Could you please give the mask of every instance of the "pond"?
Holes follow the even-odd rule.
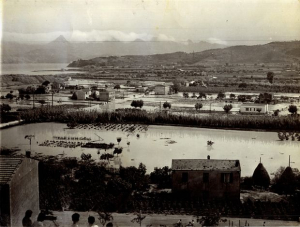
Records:
[[[213,159],[240,159],[242,171],[242,176],[251,176],[261,158],[262,162],[270,174],[276,171],[279,167],[288,165],[289,155],[291,155],[291,166],[294,168],[300,168],[300,141],[279,141],[276,132],[266,132],[210,129],[168,126],[149,126],[147,131],[138,131],[131,133],[119,130],[114,131],[96,128],[90,125],[85,128],[68,129],[66,124],[56,123],[38,123],[36,124],[28,124],[1,130],[0,133],[2,146],[9,147],[19,147],[23,153],[30,148],[28,139],[24,139],[25,135],[33,135],[36,137],[32,139],[32,152],[48,155],[60,155],[66,157],[79,157],[83,153],[90,153],[94,159],[99,159],[98,149],[77,147],[75,148],[70,148],[38,146],[48,140],[54,140],[60,137],[67,137],[63,141],[67,142],[68,137],[81,137],[85,137],[93,141],[98,140],[98,143],[113,143],[117,146],[123,147],[123,152],[117,157],[110,161],[110,164],[116,166],[120,165],[125,166],[138,166],[141,161],[146,165],[148,173],[152,172],[155,167],[171,166],[172,159],[206,159],[208,154]],[[207,145],[207,141],[212,141],[215,143],[211,146]],[[116,139],[121,136],[121,141],[119,146]],[[107,153],[113,153],[113,149],[108,149]],[[100,155],[106,152],[104,150],[100,150]],[[81,138],[81,142],[89,142]],[[130,145],[126,144],[130,141]]]

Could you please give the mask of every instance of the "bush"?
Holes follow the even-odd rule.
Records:
[[[165,102],[163,104],[163,108],[167,109],[166,108],[172,109],[171,108],[171,103]]]

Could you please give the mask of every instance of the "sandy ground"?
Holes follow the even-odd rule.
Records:
[[[183,226],[186,226],[190,221],[195,220],[195,226],[202,226],[196,222],[195,216],[187,215],[172,215],[154,214],[151,215],[146,215],[146,218],[142,221],[142,226],[149,226],[151,223],[153,227],[163,225],[171,227],[181,219]],[[271,220],[235,218],[230,218],[226,217],[227,221],[218,225],[221,226],[239,226],[239,220],[240,222],[240,226],[245,226],[246,220],[249,226],[263,226],[265,221],[265,226],[300,226],[300,222],[292,221]],[[71,215],[75,212],[71,211],[65,211],[63,212],[53,212],[54,215],[57,216],[57,220],[55,223],[51,221],[44,221],[44,226],[72,226]],[[114,226],[139,226],[139,224],[130,222],[137,215],[131,214],[123,214],[113,213],[113,222],[112,220]],[[76,212],[80,214],[80,220],[78,224],[80,226],[87,226],[87,220],[89,215],[94,216],[96,220],[95,225],[96,223],[99,227],[102,226],[100,222],[97,217],[97,213],[93,212]]]

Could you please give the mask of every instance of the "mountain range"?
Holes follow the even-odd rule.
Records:
[[[213,49],[197,52],[190,53],[180,52],[142,56],[140,55],[133,55],[118,57],[99,57],[86,60],[78,60],[73,62],[68,66],[73,67],[81,67],[89,65],[117,65],[121,66],[130,65],[150,65],[173,64],[206,65],[232,64],[243,63],[259,64],[262,63],[296,63],[300,64],[300,41],[292,41],[290,42],[274,42],[262,45],[246,46],[234,46],[225,48]]]
[[[189,53],[194,52],[198,52],[206,50],[227,47],[220,44],[215,44],[202,41],[200,42],[195,42],[189,41],[182,43],[183,42],[167,41],[159,41],[156,37],[149,41],[145,41],[137,39],[131,42],[121,42],[117,40],[98,42],[69,42],[62,36],[60,36],[52,42],[45,44],[24,44],[13,42],[2,42],[2,63],[69,63],[78,59],[88,59],[103,56],[139,55],[148,55],[170,53],[181,51]]]

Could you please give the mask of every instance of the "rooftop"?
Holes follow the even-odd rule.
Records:
[[[0,155],[0,185],[3,184],[7,184],[11,179],[15,171],[22,162],[22,158],[13,157],[7,156],[1,157]]]
[[[262,103],[242,103],[243,106],[264,106],[268,104]]]
[[[239,160],[224,160],[204,159],[173,159],[172,162],[172,170],[207,170],[209,171],[214,170],[235,171],[240,171],[241,169]]]

